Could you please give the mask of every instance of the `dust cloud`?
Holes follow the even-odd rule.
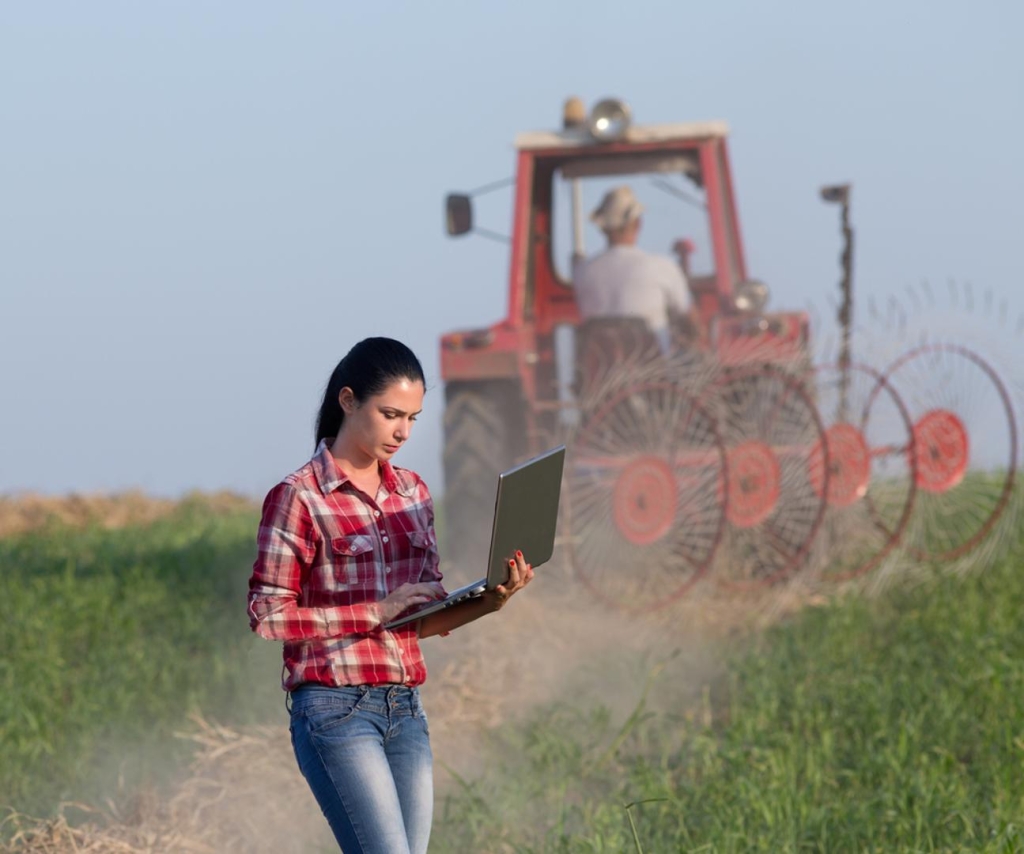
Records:
[[[643,614],[626,613],[596,598],[572,573],[567,561],[557,553],[553,561],[537,569],[534,581],[498,614],[490,615],[443,638],[429,638],[422,643],[430,674],[423,688],[424,702],[430,720],[435,759],[465,779],[481,773],[487,767],[487,731],[518,725],[538,708],[561,703],[584,709],[604,706],[615,721],[623,722],[644,698],[647,711],[680,711],[699,702],[711,683],[721,675],[723,642],[786,612],[777,592],[742,599],[699,584],[682,600]],[[437,785],[443,793],[448,773],[439,770]]]

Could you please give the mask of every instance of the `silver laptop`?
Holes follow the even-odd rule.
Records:
[[[499,474],[486,577],[451,592],[445,599],[430,603],[385,625],[384,629],[394,629],[477,596],[506,582],[508,577],[508,563],[517,549],[522,551],[525,560],[534,568],[548,561],[553,553],[565,450],[565,445],[560,445]]]

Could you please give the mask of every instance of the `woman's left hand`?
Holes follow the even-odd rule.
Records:
[[[517,551],[514,559],[509,561],[509,577],[505,584],[497,586],[494,590],[488,590],[483,593],[484,600],[489,602],[492,610],[496,611],[501,609],[511,596],[519,591],[532,581],[534,574],[532,567],[526,562],[521,552]]]

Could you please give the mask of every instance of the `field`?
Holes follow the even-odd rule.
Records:
[[[23,810],[46,811],[62,799],[91,800],[120,779],[129,787],[182,752],[170,735],[194,708],[241,723],[254,721],[253,703],[242,699],[276,687],[255,674],[277,668],[271,650],[257,647],[247,635],[243,597],[256,515],[250,507],[214,514],[207,503],[198,500],[182,504],[153,523],[110,531],[97,526],[72,527],[57,523],[0,541],[0,651],[0,752],[0,801]]]
[[[624,724],[599,707],[565,705],[541,710],[500,740],[502,756],[518,758],[448,803],[441,851],[491,850],[496,828],[514,851],[594,852],[633,850],[637,839],[648,852],[687,851],[1024,851],[1024,630],[1020,624],[1024,590],[1019,570],[1024,552],[1019,545],[1001,564],[968,578],[942,577],[891,590],[873,600],[855,597],[805,611],[762,634],[743,639],[700,701],[648,714],[642,701]],[[679,692],[661,676],[650,689]],[[501,804],[504,812],[494,816],[489,804]]]
[[[1024,851],[1024,577],[1024,536],[1001,559],[964,576],[919,574],[870,596],[854,592],[798,608],[772,608],[773,626],[753,632],[735,615],[750,604],[703,599],[643,625],[596,608],[557,563],[502,615],[425,645],[432,676],[424,692],[435,746],[438,793],[432,850],[439,852]],[[277,648],[250,635],[243,607],[257,511],[239,503],[214,505],[197,497],[115,530],[56,521],[0,539],[0,804],[6,810],[0,851],[327,851],[321,820],[290,758]]]

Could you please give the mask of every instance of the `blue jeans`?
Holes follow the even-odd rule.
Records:
[[[291,693],[291,740],[300,769],[311,788],[344,854],[426,854],[430,834],[433,806],[432,758],[427,721],[417,689],[398,686],[336,688],[305,684]]]

